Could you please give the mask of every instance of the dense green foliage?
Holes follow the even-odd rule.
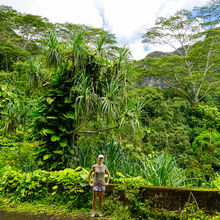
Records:
[[[69,167],[77,161],[77,150],[76,145],[81,133],[95,134],[100,132],[123,127],[126,122],[125,110],[128,102],[135,112],[137,106],[124,95],[127,86],[125,80],[129,65],[124,63],[127,55],[127,48],[119,49],[119,57],[109,59],[107,55],[107,51],[102,48],[106,39],[104,35],[99,38],[97,48],[93,50],[87,46],[84,37],[84,32],[74,33],[70,42],[65,47],[64,51],[59,50],[55,47],[52,52],[48,51],[48,64],[56,68],[55,75],[51,77],[51,81],[47,85],[48,89],[46,95],[41,98],[38,110],[34,114],[36,118],[34,126],[35,139],[43,142],[39,150],[38,160],[40,165],[46,169],[61,169]],[[129,121],[136,123],[138,115],[133,116],[131,112]],[[53,33],[49,33],[53,35],[53,41],[56,37]],[[66,57],[61,62],[60,57]],[[94,121],[98,123],[94,125]],[[56,44],[59,44],[56,39]],[[93,131],[89,130],[90,127]]]
[[[88,171],[80,167],[76,168],[75,170],[71,169],[65,169],[61,171],[48,172],[41,170],[36,170],[32,173],[25,173],[18,171],[13,170],[10,166],[5,166],[4,169],[1,169],[0,191],[5,195],[9,196],[17,201],[24,201],[43,200],[45,197],[51,203],[61,204],[65,203],[74,207],[82,207],[83,205],[88,206],[88,201],[90,201],[91,197],[88,192],[89,192],[87,182]]]
[[[76,24],[53,24],[43,17],[20,13],[7,6],[0,6],[0,173],[0,191],[11,195],[21,201],[40,199],[46,196],[53,201],[64,203],[74,200],[77,207],[83,200],[87,208],[90,197],[86,190],[87,174],[92,165],[97,162],[97,155],[101,153],[105,155],[105,162],[112,176],[111,182],[115,183],[166,186],[207,187],[219,188],[220,156],[220,80],[219,62],[220,53],[218,1],[210,1],[208,5],[195,9],[191,12],[183,10],[168,18],[158,18],[154,26],[146,31],[143,42],[159,44],[170,44],[171,41],[179,44],[173,53],[166,53],[158,57],[147,57],[140,61],[132,61],[128,47],[117,47],[115,37],[105,30]],[[130,217],[136,212],[145,217],[149,216],[148,205],[139,204],[130,194]],[[142,85],[145,78],[153,80],[153,86]],[[185,212],[195,208],[190,206]],[[119,209],[124,207],[119,203]]]
[[[17,171],[10,166],[6,166],[0,170],[1,179],[0,182],[0,186],[1,196],[7,196],[11,201],[16,202],[25,206],[34,201],[35,206],[38,204],[45,207],[49,205],[48,209],[53,209],[62,205],[65,204],[65,209],[62,211],[58,209],[53,211],[58,212],[71,213],[71,211],[80,208],[86,210],[91,207],[91,197],[90,188],[87,183],[88,171],[80,167],[73,169],[66,169],[59,171],[52,171],[36,170],[32,172],[25,173],[20,171]],[[172,212],[153,209],[150,201],[136,198],[141,197],[140,188],[135,186],[148,184],[144,178],[138,177],[126,178],[120,174],[117,174],[118,178],[113,181],[121,184],[112,191],[110,196],[104,200],[103,211],[107,215],[111,215],[111,219],[141,219],[146,218],[150,219],[161,218],[177,218],[184,219],[200,217],[202,216],[207,219],[216,219],[213,217],[209,216],[199,208],[197,203],[187,203],[182,211],[172,211]],[[8,203],[1,197],[0,208],[4,203]]]

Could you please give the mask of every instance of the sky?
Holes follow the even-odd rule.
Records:
[[[149,53],[155,51],[162,51],[166,52],[174,50],[168,46],[159,46],[143,44],[142,42],[142,36],[146,31],[146,29],[152,27],[157,17],[160,16],[167,17],[173,15],[177,10],[186,9],[190,10],[194,7],[204,5],[208,0],[0,0],[0,4],[11,6],[16,10],[23,13],[29,13],[48,18],[50,22],[61,22],[59,23],[67,22],[77,24],[84,24],[99,28],[103,28],[116,36],[116,39],[120,46],[128,46],[132,53],[133,58],[137,60],[144,58]]]

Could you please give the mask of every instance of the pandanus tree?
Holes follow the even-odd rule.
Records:
[[[81,134],[93,135],[119,128],[130,123],[134,125],[133,120],[138,121],[138,114],[134,118],[132,114],[128,115],[124,114],[128,97],[124,94],[128,88],[128,80],[125,80],[129,72],[128,50],[123,49],[119,49],[119,54],[115,55],[115,59],[109,59],[108,52],[101,48],[104,43],[104,38],[99,39],[97,48],[90,48],[84,37],[84,31],[73,32],[70,41],[63,46],[56,49],[60,53],[60,58],[59,62],[53,62],[56,59],[47,59],[57,66],[55,72],[48,85],[48,92],[41,99],[38,109],[35,113],[36,119],[34,125],[34,131],[35,139],[40,141],[38,156],[39,164],[43,169],[58,170],[67,167],[74,167],[74,161],[77,160],[77,148],[75,147]],[[48,47],[48,57],[53,57],[57,52]],[[133,109],[138,106],[133,102]],[[57,45],[59,44],[57,39],[54,39]],[[125,122],[125,117],[127,120],[127,124]],[[122,117],[124,121],[121,122]]]
[[[46,54],[47,62],[48,66],[51,67],[57,68],[59,66],[60,62],[60,47],[59,42],[55,33],[53,30],[49,30],[47,34],[48,41],[47,42]]]

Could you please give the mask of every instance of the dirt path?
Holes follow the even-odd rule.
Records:
[[[0,220],[80,220],[95,219],[106,220],[110,220],[110,218],[105,217],[101,218],[97,217],[93,218],[90,217],[90,214],[86,215],[85,213],[85,215],[73,216],[75,215],[62,216],[64,215],[58,216],[51,216],[43,214],[41,215],[30,215],[23,213],[16,212],[12,212],[0,211]]]

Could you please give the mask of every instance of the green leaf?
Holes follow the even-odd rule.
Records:
[[[63,95],[63,91],[59,89],[55,89],[57,90],[53,90],[59,95],[57,96],[62,96]]]
[[[50,134],[54,134],[56,132],[52,129],[43,129],[42,131],[45,135]]]
[[[39,150],[40,153],[44,152],[48,150],[46,147],[41,147]]]
[[[48,119],[57,119],[57,117],[53,116],[47,116]]]
[[[55,99],[56,98],[47,97],[46,99],[47,103],[51,104]]]
[[[69,97],[65,97],[64,103],[71,103],[71,99]]]
[[[60,137],[58,136],[53,135],[51,138],[52,143],[53,142],[61,140],[60,139]]]
[[[60,128],[58,129],[62,131],[62,132],[66,131],[66,128],[61,125],[57,127]]]
[[[220,189],[220,176],[216,177],[216,180],[214,181],[214,185],[218,188],[216,189]]]
[[[62,155],[64,153],[60,150],[55,150],[57,151],[53,151],[53,153]]]
[[[56,162],[51,165],[51,169],[57,168],[56,167],[60,164]]]
[[[23,198],[25,191],[25,189],[22,189],[21,192]]]
[[[75,115],[74,112],[66,112],[68,113],[64,114],[63,113],[64,117],[72,119],[75,119]]]
[[[59,142],[59,144],[62,148],[63,147],[67,146],[67,139],[64,140]]]
[[[52,154],[46,154],[45,156],[44,154],[43,160],[46,160],[52,156]]]
[[[57,184],[56,186],[53,187],[54,190],[58,188]]]

